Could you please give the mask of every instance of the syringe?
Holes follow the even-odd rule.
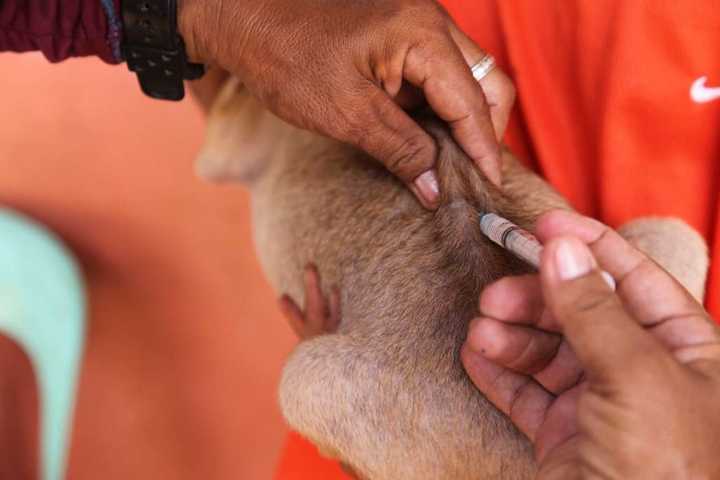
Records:
[[[493,213],[481,214],[480,221],[480,226],[481,230],[490,240],[509,251],[521,259],[538,269],[540,266],[540,257],[542,250],[542,245],[534,235],[508,220]]]
[[[510,252],[527,263],[539,270],[541,253],[543,248],[542,245],[535,236],[505,218],[493,213],[480,214],[480,227],[482,232],[492,241]],[[614,290],[616,286],[616,283],[611,275],[605,271],[601,271],[602,275],[610,287]]]

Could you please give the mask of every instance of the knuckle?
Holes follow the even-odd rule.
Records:
[[[368,103],[358,100],[364,96],[356,92],[348,98],[338,98],[333,102],[337,107],[333,109],[333,113],[326,127],[335,133],[335,137],[342,141],[358,146],[367,151],[375,151],[373,147],[377,142],[377,137],[380,137],[382,133],[381,127],[377,121],[372,108]]]
[[[653,376],[655,368],[658,364],[656,357],[652,352],[640,351],[628,352],[623,362],[624,366],[624,373],[628,378],[632,378],[633,384],[638,384],[638,389],[641,385],[645,386],[647,381]]]
[[[637,348],[637,350],[629,353],[624,367],[627,377],[632,379],[633,384],[637,385],[638,391],[656,391],[658,384],[665,383],[670,376],[675,373],[677,364],[661,350]]]
[[[439,69],[456,69],[459,65],[464,65],[464,61],[458,62],[453,60],[462,59],[456,49],[448,33],[435,31],[426,31],[417,37],[415,41],[410,44],[407,50],[405,66],[406,72],[413,72],[412,76],[419,79],[420,83],[424,83]],[[478,94],[481,95],[482,90],[478,88]]]
[[[338,109],[338,113],[340,122],[333,125],[333,128],[342,128],[349,139],[356,141],[356,139],[365,137],[368,129],[368,123],[364,117],[365,116],[361,109],[356,105],[347,102]]]
[[[503,82],[500,88],[500,98],[501,104],[506,105],[513,105],[517,98],[517,89],[514,83],[508,78]]]
[[[420,78],[424,81],[428,76],[432,62],[433,57],[431,53],[423,44],[418,42],[410,45],[407,51],[405,64],[404,66],[405,72],[412,72],[411,74]]]
[[[608,291],[604,286],[594,281],[590,282],[585,279],[567,285],[559,303],[559,314],[564,317],[581,319],[590,316],[609,314],[618,307],[613,293]]]
[[[431,0],[402,0],[394,2],[388,11],[383,12],[377,28],[392,32],[401,33],[403,38],[412,38],[423,44],[432,45],[451,41],[449,16],[438,2]]]
[[[490,106],[486,97],[483,96],[482,90],[473,90],[470,93],[476,98],[468,106],[468,112],[465,117],[459,117],[456,122],[462,121],[466,119],[471,120],[476,123],[480,123],[490,117]]]
[[[410,45],[407,55],[407,61],[412,63],[420,67],[426,67],[433,62],[436,57],[437,46],[434,42],[430,41],[426,38],[419,39]]]
[[[605,291],[597,290],[586,291],[584,295],[580,296],[577,301],[574,308],[575,312],[579,314],[583,314],[591,312],[610,310],[614,304],[613,297]]]
[[[436,147],[434,143],[426,136],[422,135],[416,135],[405,138],[395,146],[390,148],[385,156],[384,163],[388,169],[404,180],[409,181],[432,166],[435,155]]]
[[[384,2],[375,9],[369,29],[374,32],[373,36],[388,39],[405,42],[412,39],[423,42],[433,37],[439,33],[448,31],[448,22],[446,14],[435,0],[396,0],[391,2]]]
[[[396,117],[401,114],[396,104],[380,93],[376,93],[375,100],[364,104],[363,110],[352,115],[346,115],[344,122],[345,137],[349,137],[349,141],[372,155],[389,170],[404,181],[408,182],[434,165],[437,152],[437,147],[432,139],[422,130],[418,127],[411,129],[410,133],[400,134],[400,128],[390,126],[391,119],[396,118],[399,123],[402,117]]]
[[[629,466],[634,464],[638,458],[652,458],[647,456],[652,453],[648,451],[647,442],[639,442],[637,437],[625,433],[618,436],[617,441],[616,451],[619,452],[618,461],[620,465],[624,464]]]
[[[447,15],[438,2],[431,0],[400,0],[395,3],[396,16],[405,21],[409,18],[413,18],[425,22],[445,25]]]
[[[566,219],[568,215],[566,211],[560,208],[555,208],[541,215],[538,221],[546,224],[556,225]]]

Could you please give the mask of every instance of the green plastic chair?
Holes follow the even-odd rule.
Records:
[[[0,209],[0,332],[14,340],[27,354],[30,359],[37,381],[40,403],[40,444],[41,478],[45,480],[60,480],[64,478],[71,435],[72,418],[85,331],[85,293],[79,269],[68,249],[47,229],[9,210]]]

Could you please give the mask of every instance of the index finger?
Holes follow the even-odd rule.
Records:
[[[429,42],[414,46],[408,51],[403,73],[405,79],[422,90],[429,105],[438,116],[450,126],[454,138],[467,154],[479,167],[492,182],[499,185],[501,181],[500,170],[500,151],[486,98],[481,87],[474,78],[459,49],[448,33]]]

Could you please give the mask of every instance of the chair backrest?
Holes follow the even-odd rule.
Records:
[[[0,209],[0,333],[9,336],[28,354],[36,376],[40,403],[40,440],[41,478],[45,480],[60,480],[64,477],[71,435],[72,420],[85,331],[85,292],[79,269],[68,249],[48,230],[12,211]]]

